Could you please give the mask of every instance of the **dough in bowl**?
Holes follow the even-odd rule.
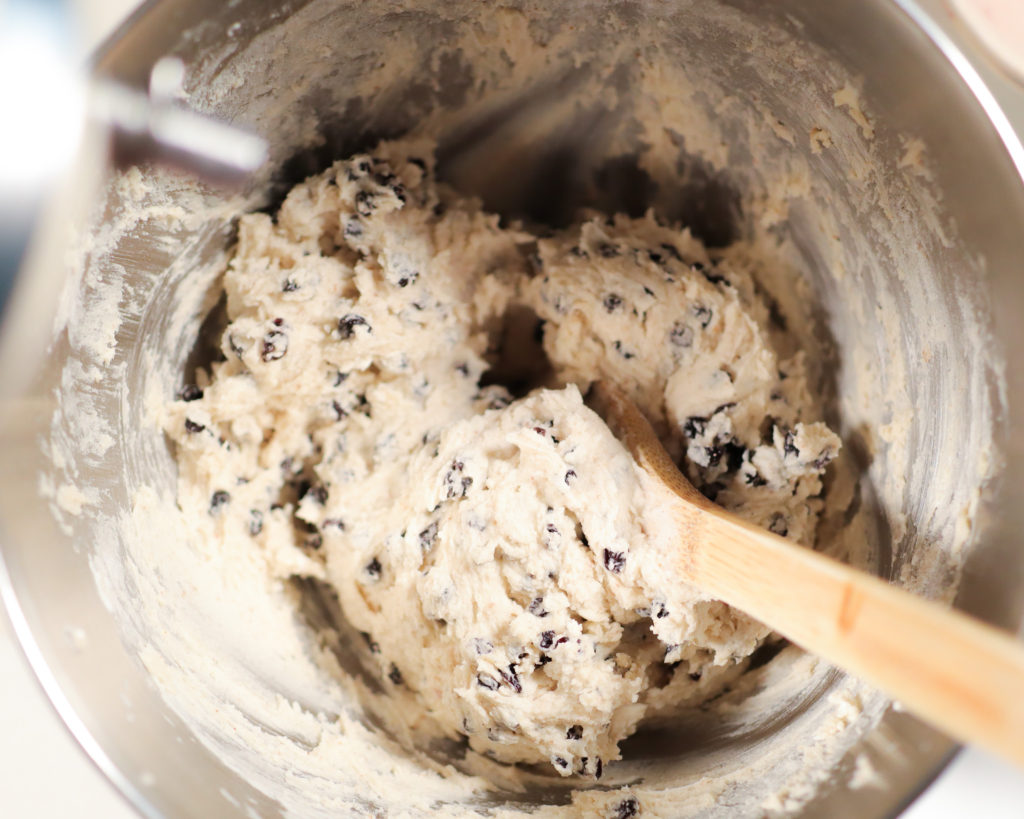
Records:
[[[431,145],[410,140],[388,143],[344,161],[294,187],[275,216],[259,213],[242,217],[236,251],[224,279],[228,320],[217,360],[165,412],[180,469],[179,501],[204,549],[215,553],[231,540],[261,554],[273,578],[313,578],[334,588],[344,617],[364,637],[363,657],[407,735],[468,740],[470,749],[501,761],[551,765],[559,774],[598,777],[643,720],[698,705],[720,692],[770,634],[767,628],[673,577],[672,544],[651,536],[650,511],[629,454],[582,399],[594,379],[613,380],[637,401],[694,484],[720,504],[777,533],[813,547],[826,467],[839,450],[839,439],[811,414],[802,357],[780,357],[770,307],[759,293],[754,265],[729,249],[711,252],[684,229],[643,218],[589,215],[558,233],[504,222],[434,179]]]

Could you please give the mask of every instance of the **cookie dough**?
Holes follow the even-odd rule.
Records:
[[[340,162],[292,190],[274,217],[256,213],[241,218],[236,252],[224,279],[228,320],[218,360],[167,408],[165,428],[177,447],[180,505],[208,549],[239,538],[262,555],[273,578],[312,577],[334,588],[345,618],[364,637],[361,652],[392,712],[411,734],[466,740],[471,750],[505,762],[540,763],[562,774],[597,777],[619,756],[618,744],[645,719],[694,706],[711,697],[769,635],[767,628],[663,572],[673,545],[648,538],[644,495],[629,455],[582,398],[594,378],[610,379],[632,394],[697,487],[739,515],[812,546],[826,467],[839,450],[838,437],[811,417],[802,357],[777,354],[779,334],[749,266],[725,252],[711,253],[686,231],[643,218],[589,216],[555,235],[508,224],[434,180],[431,145],[402,140]]]

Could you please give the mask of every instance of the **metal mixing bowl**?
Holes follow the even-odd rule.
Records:
[[[862,502],[880,521],[874,545],[881,572],[932,595],[959,576],[959,553],[917,567],[924,543],[952,538],[960,508],[972,509],[958,604],[999,625],[1016,629],[1023,608],[1024,371],[1012,357],[1023,345],[1024,151],[1007,115],[1024,127],[1024,94],[998,73],[946,16],[940,2],[817,0],[510,4],[526,10],[529,49],[572,41],[573,49],[552,48],[535,68],[516,58],[520,44],[495,39],[496,6],[468,2],[375,3],[155,0],[136,13],[100,52],[97,70],[142,85],[155,59],[170,53],[185,59],[193,105],[266,134],[273,159],[236,208],[271,205],[290,183],[357,148],[431,120],[440,130],[441,173],[500,212],[558,223],[577,205],[657,211],[690,224],[711,245],[754,233],[783,240],[813,295],[814,340],[825,346],[817,372],[839,425],[862,385],[848,363],[854,350],[880,374],[879,389],[899,392],[906,407],[907,487],[898,499],[878,483],[891,453],[864,429],[843,429],[864,471]],[[154,816],[279,816],[283,809],[267,782],[239,773],[215,738],[202,737],[159,694],[137,653],[154,636],[129,577],[109,567],[131,563],[131,549],[112,522],[132,507],[132,490],[145,481],[173,488],[173,465],[143,402],[151,352],[161,352],[172,374],[159,393],[169,398],[189,368],[203,300],[190,305],[197,320],[176,325],[174,293],[193,270],[211,270],[232,239],[232,222],[212,190],[200,201],[191,186],[144,169],[141,176],[116,179],[98,196],[94,238],[76,255],[74,289],[63,304],[56,342],[32,389],[4,404],[1,508],[4,570],[0,587],[20,641],[54,705],[92,759],[143,814]],[[827,761],[812,796],[792,808],[807,816],[893,816],[931,780],[954,751],[951,743],[876,696],[867,696],[866,723],[840,755]],[[663,137],[677,154],[654,172],[642,159],[644,135],[632,128],[640,95],[634,68],[654,48],[698,90],[688,98],[707,134],[673,131],[670,107],[649,107],[647,126],[664,114]],[[785,727],[807,720],[843,680],[824,673],[817,688],[767,728],[712,739],[717,765],[747,757]],[[110,345],[96,347],[75,329],[92,291],[113,281],[121,290]],[[125,213],[156,191],[197,214],[187,224]],[[755,203],[787,174],[797,188],[780,219],[766,219]],[[762,803],[737,790],[732,803],[707,806],[706,815],[759,814]],[[818,116],[827,118],[846,153],[834,154],[808,136]],[[669,744],[657,754],[688,759],[690,776],[700,777],[702,747]],[[833,94],[849,84],[871,119],[865,126]],[[868,759],[880,778],[873,787],[856,787],[857,761]],[[505,68],[481,69],[485,47],[505,54]],[[993,442],[989,476],[975,470],[985,441]],[[539,791],[515,797],[522,806],[561,796]],[[291,793],[293,811],[316,814]],[[822,214],[832,219],[833,235],[820,232]],[[6,333],[7,362],[19,340]],[[103,515],[71,514],[92,504]],[[611,97],[593,93],[597,76]]]

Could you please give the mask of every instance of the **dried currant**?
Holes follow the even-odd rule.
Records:
[[[363,327],[368,334],[372,332],[372,327],[364,317],[351,313],[342,317],[338,322],[338,332],[341,338],[346,340],[352,338],[356,333],[359,327]]]
[[[607,549],[603,549],[603,560],[605,568],[614,573],[620,573],[624,567],[626,560],[625,552],[617,552]]]
[[[261,359],[265,362],[275,361],[284,357],[288,349],[288,338],[287,334],[280,330],[271,330],[264,335],[261,346]]]

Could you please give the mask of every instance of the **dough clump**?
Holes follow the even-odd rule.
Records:
[[[770,633],[764,626],[671,577],[671,545],[650,537],[642,486],[628,453],[582,399],[594,379],[609,379],[624,388],[648,415],[670,452],[701,491],[749,520],[810,546],[822,504],[822,475],[840,442],[824,424],[804,417],[810,405],[802,357],[780,358],[773,345],[769,313],[749,267],[649,215],[636,219],[590,215],[554,235],[511,226],[434,180],[431,145],[401,140],[346,160],[294,187],[274,217],[257,213],[241,218],[236,252],[224,277],[228,323],[217,360],[167,408],[166,423],[179,463],[179,501],[202,549],[240,538],[265,557],[270,583],[308,577],[333,587],[345,619],[364,638],[359,649],[394,717],[410,736],[465,738],[472,750],[501,761],[550,764],[559,774],[598,777],[641,721],[697,705],[719,692]],[[518,399],[503,385],[531,390]]]

